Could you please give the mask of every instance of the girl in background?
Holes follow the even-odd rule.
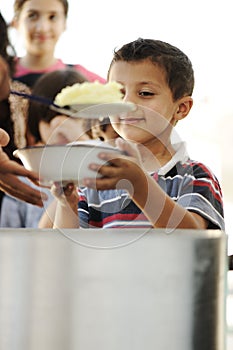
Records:
[[[12,26],[17,29],[23,40],[23,44],[26,52],[24,56],[18,58],[14,78],[32,87],[38,78],[44,73],[65,68],[68,64],[64,63],[61,59],[55,57],[55,51],[56,45],[64,31],[66,30],[66,26],[68,11],[68,0],[15,0],[14,5],[14,17],[12,22]],[[88,70],[80,64],[73,64],[73,68],[79,71],[87,80],[92,82],[97,80],[103,83],[106,81],[96,74]]]

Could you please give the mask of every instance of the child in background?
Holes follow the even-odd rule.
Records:
[[[109,69],[108,76],[108,81],[117,81],[123,85],[124,101],[134,102],[138,107],[135,112],[130,112],[126,115],[110,117],[113,128],[122,137],[116,139],[116,145],[128,155],[117,155],[101,152],[99,157],[109,163],[99,168],[98,164],[90,164],[90,168],[100,174],[103,178],[86,178],[83,182],[85,187],[77,191],[73,184],[68,184],[65,190],[55,183],[52,188],[52,193],[57,199],[54,223],[55,228],[87,227],[112,228],[144,227],[165,228],[171,230],[175,228],[198,229],[224,229],[223,206],[221,189],[218,181],[210,169],[198,161],[190,159],[183,143],[171,144],[171,133],[177,122],[187,117],[193,104],[192,94],[194,85],[194,75],[192,65],[188,57],[179,49],[165,42],[141,38],[125,45],[115,52]]]
[[[57,112],[52,111],[46,106],[30,100],[29,106],[28,121],[28,136],[30,145],[57,144],[63,144],[78,140],[88,140],[89,136],[85,132],[83,125],[83,120],[78,118],[72,118],[62,115],[57,115]],[[36,228],[39,220],[45,208],[39,208],[23,202],[9,196],[5,194],[2,204],[0,223],[0,227],[32,227]],[[71,69],[67,69],[50,72],[45,74],[39,78],[32,91],[33,94],[45,97],[54,100],[55,96],[65,87],[77,83],[81,83],[87,80],[79,73],[75,69]],[[46,192],[49,199],[45,204],[46,208],[53,198],[49,190],[43,188],[43,192]]]
[[[36,183],[38,180],[38,175],[33,172],[26,169],[21,165],[12,160],[10,160],[6,153],[3,151],[2,147],[6,146],[9,141],[9,136],[7,132],[0,127],[0,185],[1,193],[7,193],[20,199],[39,206],[43,206],[43,200],[46,200],[47,196],[31,187],[27,185],[23,182],[19,180],[18,176],[22,176],[26,177],[32,181]],[[9,94],[10,84],[9,68],[7,63],[4,58],[0,56],[0,101],[7,98]]]
[[[92,139],[99,139],[100,141],[104,141],[109,143],[113,145],[115,144],[115,139],[119,136],[114,129],[111,124],[109,117],[105,117],[102,119],[84,119],[84,127],[87,133],[90,137]]]
[[[57,115],[57,112],[53,111],[47,106],[34,101],[31,101],[29,105],[28,118],[28,129],[27,133],[28,145],[43,144],[63,144],[78,140],[86,140],[90,139],[86,132],[82,118],[72,118],[62,115]],[[53,101],[58,93],[65,87],[75,85],[73,84],[86,82],[88,80],[80,73],[71,67],[64,69],[50,72],[43,75],[39,78],[32,91],[33,94],[44,97]]]
[[[12,26],[17,29],[23,40],[23,44],[26,52],[25,56],[18,58],[14,78],[32,87],[38,78],[44,73],[65,68],[67,65],[62,60],[54,57],[56,45],[64,31],[66,30],[66,24],[68,12],[68,0],[14,0],[14,18],[12,22]],[[75,63],[72,67],[77,70],[89,81],[93,81],[97,80],[103,83],[106,81],[96,74],[91,72],[81,65]]]
[[[26,118],[28,105],[28,101],[16,95],[9,94],[11,89],[21,93],[30,93],[30,89],[24,84],[20,82],[12,80],[15,67],[15,53],[14,48],[9,40],[7,24],[0,12],[0,33],[1,37],[0,44],[0,55],[4,61],[1,61],[1,68],[3,68],[2,64],[6,65],[5,70],[4,79],[8,79],[7,90],[5,87],[1,92],[2,96],[0,102],[0,128],[6,131],[9,137],[8,143],[2,143],[1,154],[1,167],[4,171],[4,166],[7,163],[15,169],[15,175],[26,173],[26,170],[18,166],[12,162],[9,163],[9,159],[18,162],[21,166],[21,162],[17,158],[13,157],[13,151],[17,148],[26,146],[26,139],[25,135],[26,127]],[[16,196],[16,197],[41,206],[43,205],[41,198],[41,192],[20,181],[17,177],[15,177],[6,170],[5,176],[2,172],[1,179],[2,184],[0,187],[0,209],[5,192]],[[5,182],[5,178],[8,183],[7,185]],[[35,178],[35,173],[32,177]],[[27,173],[30,177],[28,170]]]
[[[105,118],[95,119],[83,119],[83,126],[86,133],[90,138],[91,139],[99,140],[101,142],[106,142],[111,145],[115,147],[115,139],[119,136],[114,129],[111,124],[109,117],[103,117]],[[56,200],[54,200],[51,204],[46,210],[43,214],[39,222],[38,228],[52,228],[53,226],[55,211],[56,204]]]

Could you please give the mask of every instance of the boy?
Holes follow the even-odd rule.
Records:
[[[84,180],[84,187],[77,192],[71,183],[63,190],[58,184],[54,184],[52,191],[57,200],[54,222],[54,227],[64,228],[79,227],[94,227],[107,228],[138,227],[204,229],[224,229],[222,196],[220,186],[217,179],[206,166],[189,158],[183,143],[171,144],[171,132],[176,123],[187,116],[193,104],[192,95],[194,84],[194,76],[191,62],[185,54],[177,48],[162,41],[141,38],[125,45],[115,52],[108,73],[108,80],[120,82],[123,87],[124,101],[134,102],[137,107],[135,111],[123,116],[110,116],[113,127],[120,137],[116,139],[116,146],[125,152],[119,157],[102,152],[99,156],[109,164],[99,168],[97,164],[90,164],[91,169],[100,173],[103,178],[88,178]]]

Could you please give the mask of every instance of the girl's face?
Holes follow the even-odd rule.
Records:
[[[25,48],[28,53],[37,56],[50,53],[54,54],[55,47],[57,42],[64,31],[66,26],[66,19],[63,4],[58,0],[26,0],[19,15],[15,20],[15,26],[23,38]]]
[[[109,74],[109,80],[118,82],[123,85],[124,101],[129,101],[134,103],[139,106],[137,110],[121,116],[115,116],[110,118],[113,126],[117,133],[125,139],[131,140],[145,145],[155,139],[164,139],[164,135],[169,136],[173,125],[175,125],[176,121],[183,118],[185,114],[179,114],[180,110],[185,110],[185,105],[182,107],[183,100],[173,101],[172,93],[167,83],[165,73],[161,67],[152,63],[149,59],[137,62],[116,61],[111,67]],[[187,108],[191,101],[191,97],[187,97],[188,103]]]

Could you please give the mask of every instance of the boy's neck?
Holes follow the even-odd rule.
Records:
[[[164,144],[158,141],[152,140],[154,141],[147,145],[140,145],[139,148],[140,153],[144,168],[148,171],[156,171],[162,167],[170,161],[175,153],[175,151],[171,144],[169,139],[169,144]]]

